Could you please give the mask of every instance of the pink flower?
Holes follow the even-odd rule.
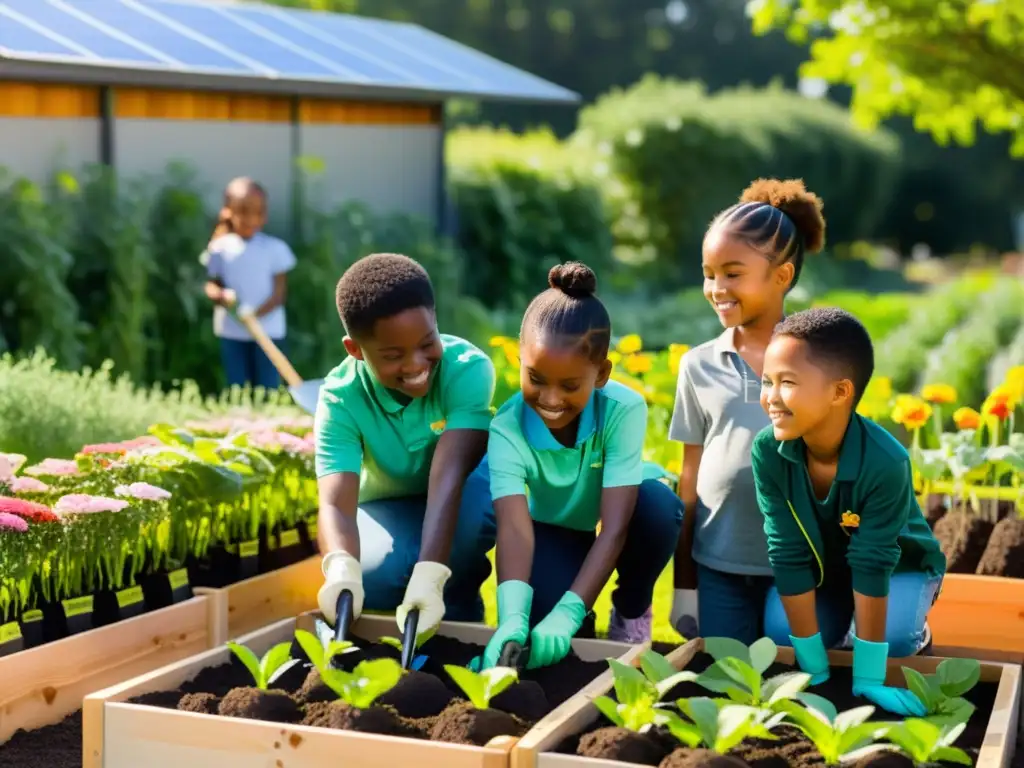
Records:
[[[60,498],[53,507],[54,511],[62,515],[120,511],[128,506],[128,502],[121,500],[86,494],[68,494]]]
[[[78,467],[75,461],[71,460],[47,458],[38,464],[25,469],[24,473],[28,475],[37,476],[41,475],[46,476],[66,476],[75,475],[79,473]]]
[[[23,466],[27,459],[25,455],[13,453],[4,453],[0,452],[0,459],[6,459],[10,466],[12,473],[16,473],[22,465]]]
[[[14,476],[14,471],[10,462],[4,454],[0,454],[0,484],[10,485],[12,483]]]
[[[0,497],[0,513],[13,515],[32,523],[53,522],[59,518],[45,505],[23,499],[8,497]]]
[[[250,439],[255,446],[265,448],[280,448],[290,453],[303,454],[312,453],[314,448],[313,444],[288,432],[276,431],[265,431],[251,434]]]
[[[29,526],[25,520],[15,515],[3,512],[0,512],[0,532],[12,531],[13,532],[26,532]]]
[[[116,496],[129,497],[143,500],[158,501],[169,499],[172,494],[165,489],[143,482],[137,482],[129,485],[120,485],[115,488],[115,492]]]
[[[21,493],[44,492],[50,489],[49,485],[33,477],[14,477],[10,484],[13,492],[16,494]]]
[[[119,442],[94,444],[85,446],[81,449],[80,453],[84,455],[99,454],[106,454],[121,455],[134,450],[143,448],[160,446],[162,444],[160,440],[154,436],[148,435],[143,436]]]

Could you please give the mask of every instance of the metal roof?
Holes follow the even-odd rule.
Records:
[[[431,100],[456,97],[532,102],[575,103],[577,94],[414,24],[241,2],[181,0],[0,0],[0,76],[29,76],[66,81],[196,88],[217,88],[310,95],[361,96],[377,98]]]

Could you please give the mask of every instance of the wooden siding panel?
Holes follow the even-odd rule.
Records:
[[[46,83],[0,81],[0,117],[49,118],[98,118],[100,114],[99,88],[95,87]]]
[[[319,99],[302,99],[300,103],[300,122],[314,124],[394,125],[421,125],[438,124],[440,120],[440,107],[436,105],[346,101]]]
[[[148,119],[205,121],[289,122],[290,118],[290,103],[288,98],[256,95],[140,88],[117,88],[115,112],[117,118],[128,119]]]

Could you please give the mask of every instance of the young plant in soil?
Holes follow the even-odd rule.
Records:
[[[446,708],[438,718],[431,734],[432,740],[460,743],[485,744],[495,737],[520,733],[522,729],[516,718],[505,712],[490,708],[490,701],[518,681],[518,671],[507,667],[496,667],[477,672],[455,665],[445,665],[444,669],[467,697],[468,702],[460,702]]]
[[[744,762],[736,758],[730,758],[727,754],[747,738],[756,738],[766,740],[777,740],[770,731],[784,719],[785,713],[772,713],[756,707],[719,701],[704,697],[677,700],[676,707],[690,719],[684,720],[673,712],[667,712],[666,727],[673,736],[689,748],[675,751],[661,763],[662,768],[683,768],[687,766],[712,765],[724,767],[730,765],[745,766]]]
[[[230,642],[226,645],[244,665],[253,677],[255,686],[236,688],[228,692],[218,705],[218,714],[225,716],[283,722],[294,722],[302,716],[296,702],[285,691],[269,689],[272,683],[299,661],[290,657],[290,642],[284,642],[274,646],[261,658],[245,646]]]
[[[917,766],[936,765],[940,763],[955,763],[970,766],[974,763],[968,754],[960,748],[953,746],[966,727],[966,722],[936,722],[924,719],[908,719],[900,723],[892,725],[884,737],[892,743]]]
[[[804,707],[793,701],[782,701],[777,704],[778,709],[816,746],[826,765],[835,766],[864,757],[880,749],[876,742],[884,737],[893,724],[887,723],[867,722],[876,709],[872,706],[862,706],[838,714],[829,700],[812,694],[806,694],[808,706]]]
[[[945,717],[966,723],[974,711],[975,706],[962,697],[967,693],[979,682],[981,673],[980,662],[970,659],[946,659],[937,666],[935,673],[926,675],[907,667],[902,668],[908,687],[924,704],[927,715]]]

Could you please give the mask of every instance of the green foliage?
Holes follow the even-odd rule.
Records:
[[[966,722],[952,723],[939,723],[929,720],[912,718],[891,726],[884,735],[886,739],[894,744],[918,766],[955,763],[969,766],[973,765],[973,761],[967,753],[953,745],[966,727]]]
[[[305,630],[296,630],[295,635],[297,641],[315,668],[320,671],[330,667],[332,661],[335,656],[356,650],[354,644],[349,641],[343,641],[331,640],[325,648],[316,635]]]
[[[770,730],[782,720],[783,714],[771,715],[767,720],[763,711],[751,706],[732,704],[720,706],[720,702],[704,697],[676,700],[676,705],[692,722],[687,722],[670,712],[664,725],[673,736],[691,748],[701,746],[720,754],[726,754],[747,738],[773,740],[777,739]]]
[[[912,115],[916,130],[929,132],[943,146],[952,140],[963,145],[974,144],[977,122],[990,132],[1009,132],[1014,138],[1012,154],[1024,156],[1024,127],[1019,118],[1024,109],[1024,81],[1018,76],[1024,67],[1024,6],[1016,0],[990,0],[961,4],[946,2],[930,4],[892,0],[872,0],[854,5],[842,0],[755,0],[749,4],[755,33],[784,28],[792,40],[803,43],[813,36],[810,61],[801,68],[802,75],[853,88],[851,108],[862,125],[873,126],[891,115]],[[828,30],[827,36],[816,37],[819,30]]]
[[[790,672],[763,679],[762,674],[776,661],[777,647],[770,638],[764,637],[748,647],[741,642],[728,638],[705,638],[705,648],[716,662],[700,674],[686,673],[689,679],[713,692],[726,695],[731,701],[756,708],[775,707],[781,702],[797,698],[810,683],[810,675],[802,672]]]
[[[444,669],[460,688],[475,708],[481,710],[489,708],[492,699],[518,681],[518,673],[516,669],[505,667],[494,667],[478,672],[456,665],[445,665]]]
[[[467,264],[466,283],[468,290],[490,308],[522,308],[537,293],[546,288],[545,272],[559,262],[581,260],[603,276],[612,264],[612,242],[599,184],[608,181],[608,164],[595,155],[561,144],[549,131],[520,135],[488,129],[459,129],[448,136],[449,186],[458,214],[460,241],[473,260]]]
[[[966,722],[976,707],[962,697],[974,687],[980,679],[981,668],[978,660],[966,659],[947,659],[940,663],[933,674],[923,674],[909,667],[901,667],[909,688],[922,702],[928,715],[938,715]]]
[[[607,659],[613,673],[615,700],[605,695],[594,699],[595,706],[612,722],[618,726],[635,731],[639,731],[649,725],[662,722],[664,713],[656,707],[659,700],[674,684],[665,684],[677,672],[672,668],[672,675],[661,676],[667,672],[664,664],[660,664],[648,657],[647,667],[644,672],[613,659]],[[644,674],[648,671],[655,673],[653,678]]]
[[[779,708],[815,745],[827,765],[834,766],[857,759],[864,750],[871,749],[876,741],[884,737],[889,728],[890,724],[867,722],[876,709],[872,706],[858,707],[830,717],[816,708],[804,708],[792,700],[779,703]]]
[[[401,665],[393,659],[384,658],[360,662],[351,672],[324,666],[320,671],[322,681],[337,694],[340,699],[350,706],[359,709],[369,708],[377,698],[393,688],[401,679],[403,672]]]
[[[242,645],[228,641],[227,646],[232,652],[245,666],[253,677],[255,685],[259,690],[267,690],[274,681],[299,661],[290,658],[290,642],[283,642],[270,648],[261,659],[250,649]]]
[[[614,218],[614,232],[620,257],[632,263],[650,264],[653,275],[668,285],[679,285],[680,265],[693,262],[708,223],[717,212],[735,201],[750,181],[759,176],[799,175],[829,203],[829,233],[832,242],[854,241],[870,233],[884,213],[894,176],[898,171],[898,142],[884,131],[869,135],[855,129],[842,109],[828,102],[808,100],[776,87],[760,90],[743,88],[707,95],[701,85],[650,76],[626,91],[614,90],[583,111],[574,143],[596,153],[608,155],[622,186],[610,186],[607,192]]]

